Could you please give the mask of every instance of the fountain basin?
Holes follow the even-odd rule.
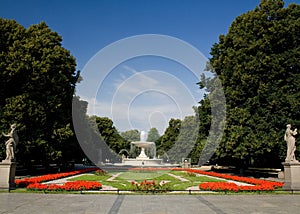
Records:
[[[125,158],[122,163],[122,165],[137,166],[160,166],[164,163],[162,163],[162,159],[153,159],[145,158],[147,159],[139,158]]]

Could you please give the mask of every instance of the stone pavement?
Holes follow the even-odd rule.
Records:
[[[61,214],[59,213],[68,214],[118,214],[178,214],[176,213],[185,214],[194,213],[231,214],[246,214],[250,213],[257,214],[270,213],[274,214],[279,213],[299,213],[300,207],[300,195],[292,195],[288,194],[284,195],[213,195],[133,195],[95,194],[64,194],[12,193],[2,193],[0,195],[0,214],[7,214],[11,213],[18,214]]]

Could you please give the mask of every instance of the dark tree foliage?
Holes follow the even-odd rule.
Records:
[[[284,160],[286,149],[286,145],[283,139],[286,124],[290,123],[294,126],[299,128],[300,108],[300,4],[291,4],[285,8],[283,0],[262,0],[259,5],[253,10],[239,16],[232,23],[227,34],[219,36],[219,42],[212,47],[210,63],[212,70],[221,80],[226,98],[227,114],[226,126],[223,139],[217,150],[215,157],[220,163],[231,164],[242,167],[249,166],[266,166],[279,167]]]
[[[93,116],[90,118],[95,121],[100,134],[102,138],[112,151],[113,150],[117,155],[123,149],[129,149],[129,142],[125,140],[122,137],[117,130],[113,124],[113,121],[107,117],[103,117]]]
[[[198,129],[198,137],[194,147],[190,153],[189,157],[190,157],[192,162],[194,165],[198,164],[200,160],[199,160],[203,150],[207,142],[207,137],[208,137],[211,124],[211,108],[208,96],[206,94],[203,99],[199,102],[199,106],[197,108],[193,108],[198,116],[199,120]],[[207,162],[209,160],[204,160],[203,162]],[[201,160],[200,165],[204,164],[202,162],[202,161]]]
[[[177,141],[181,126],[181,120],[179,119],[173,119],[173,118],[169,121],[169,125],[162,136],[156,141],[157,149],[157,154],[160,156],[165,158],[166,160],[169,159],[167,153]]]
[[[26,29],[14,21],[10,20],[0,19],[0,131],[7,131],[10,123],[16,123],[19,134],[20,140],[17,157],[18,161],[24,163],[40,162],[47,163],[54,161],[60,161],[76,158],[76,152],[80,151],[72,130],[71,120],[72,116],[71,111],[72,101],[75,85],[79,74],[76,70],[76,65],[75,58],[71,55],[69,51],[62,47],[62,38],[55,32],[51,31],[44,22],[31,26]],[[1,156],[3,159],[4,147],[1,147]]]

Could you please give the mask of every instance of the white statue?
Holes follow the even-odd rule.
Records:
[[[294,136],[297,135],[297,130],[296,128],[293,132],[291,129],[291,124],[288,124],[287,127],[284,137],[284,139],[287,143],[287,155],[285,161],[286,162],[297,162],[297,161],[295,157],[296,146],[295,143],[296,141]]]
[[[6,141],[5,146],[6,144],[6,161],[15,161],[15,159],[16,147],[19,141],[19,137],[18,137],[16,129],[16,125],[12,123],[10,132],[7,134],[2,133],[2,135],[10,138]]]

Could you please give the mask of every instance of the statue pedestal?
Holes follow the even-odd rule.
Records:
[[[15,188],[15,184],[14,179],[15,181],[16,162],[12,162],[3,160],[4,161],[0,162],[0,189],[7,189],[9,190]]]
[[[286,162],[282,163],[284,167],[284,184],[283,189],[286,190],[291,190],[300,191],[300,163],[297,161],[293,161],[295,162]]]

